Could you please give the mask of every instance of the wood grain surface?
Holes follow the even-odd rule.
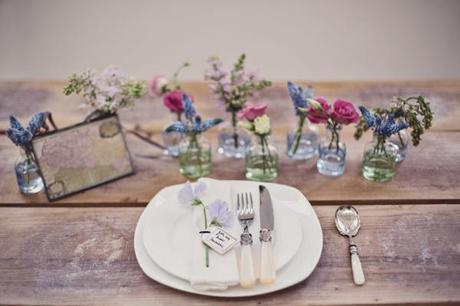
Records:
[[[262,99],[270,104],[269,113],[273,123],[273,139],[281,156],[279,177],[276,182],[293,186],[302,191],[313,204],[332,204],[340,202],[354,204],[374,202],[380,204],[454,203],[460,196],[460,121],[456,119],[460,114],[460,82],[447,82],[327,83],[313,83],[317,95],[323,95],[331,100],[337,97],[348,99],[359,105],[375,106],[387,103],[395,95],[423,94],[431,99],[435,117],[433,129],[426,133],[420,146],[409,148],[407,160],[398,167],[396,177],[389,183],[367,182],[360,175],[363,147],[372,135],[368,135],[359,141],[354,140],[352,136],[354,128],[350,126],[344,128],[343,138],[347,145],[346,174],[337,178],[326,177],[317,173],[315,161],[304,162],[292,161],[285,156],[286,132],[294,127],[295,117],[283,83],[277,83],[265,93]],[[12,168],[18,151],[5,136],[0,136],[0,150],[3,161],[0,165],[0,205],[94,205],[143,206],[162,188],[169,185],[182,183],[187,180],[179,174],[177,159],[163,156],[161,151],[131,135],[126,135],[137,172],[134,176],[49,204],[44,194],[26,197],[17,192],[17,186]],[[34,112],[44,110],[52,111],[59,127],[80,122],[88,111],[79,109],[81,99],[75,96],[67,97],[62,94],[63,82],[0,82],[0,120],[5,125],[9,113],[15,113],[25,120]],[[129,130],[137,123],[151,134],[152,139],[161,142],[161,128],[172,120],[160,100],[145,98],[137,103],[136,108],[121,111],[122,122]],[[206,116],[225,116],[224,109],[215,102],[204,83],[191,83],[184,86],[195,98],[197,109]],[[228,160],[214,151],[212,177],[222,179],[244,179],[244,160]],[[214,129],[205,135],[216,149],[218,130]]]
[[[184,305],[303,305],[344,304],[428,303],[460,302],[460,264],[460,205],[375,205],[363,205],[358,207],[362,222],[362,228],[356,239],[367,281],[362,288],[353,285],[346,239],[337,234],[333,220],[335,206],[316,206],[315,210],[323,227],[324,241],[323,253],[317,268],[306,281],[277,293],[258,297],[231,300],[202,297],[170,289],[147,278],[140,269],[135,258],[133,247],[134,228],[143,208],[0,208],[0,304],[89,304]]]
[[[280,176],[276,182],[293,186],[302,191],[313,205],[322,225],[324,238],[323,253],[317,268],[305,282],[279,292],[258,297],[239,299],[217,299],[188,294],[163,286],[144,275],[136,260],[133,247],[134,229],[144,206],[162,187],[187,181],[178,174],[178,160],[163,156],[160,150],[128,134],[127,139],[137,174],[50,204],[43,193],[33,196],[23,196],[18,192],[13,167],[18,154],[16,148],[4,135],[0,137],[0,305],[301,305],[365,305],[370,304],[403,305],[460,304],[460,119],[460,81],[389,82],[312,82],[317,95],[332,100],[339,97],[370,107],[386,104],[395,95],[425,95],[431,100],[435,118],[433,128],[425,134],[419,147],[410,147],[407,158],[398,168],[397,176],[389,183],[374,183],[365,181],[360,174],[363,147],[371,136],[356,142],[352,137],[353,127],[346,127],[342,133],[347,146],[346,174],[338,178],[323,177],[316,172],[315,161],[297,162],[289,160],[284,153],[286,133],[295,126],[295,117],[283,82],[275,82],[273,87],[265,91],[261,98],[270,104],[269,111],[273,125],[273,139],[280,153]],[[36,111],[51,111],[59,128],[81,121],[90,110],[79,109],[81,97],[62,95],[63,81],[0,81],[0,130],[8,127],[8,116],[15,113],[24,123]],[[367,282],[362,288],[353,285],[346,239],[338,235],[333,220],[337,205],[353,204],[360,211],[362,226],[357,240]],[[146,97],[137,103],[136,108],[122,111],[120,115],[125,128],[129,130],[138,125],[154,140],[161,142],[161,130],[173,118],[162,105],[161,101]],[[200,82],[184,83],[184,89],[194,96],[197,108],[204,117],[225,115],[223,109],[208,92],[207,84]],[[226,159],[214,153],[212,177],[223,179],[244,179],[244,162]],[[217,129],[205,135],[216,148]]]

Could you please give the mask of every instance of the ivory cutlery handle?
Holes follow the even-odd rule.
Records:
[[[353,276],[353,278],[355,285],[362,285],[365,283],[365,279],[361,263],[359,256],[357,247],[355,244],[351,244],[350,247],[351,261]]]
[[[253,287],[256,281],[254,270],[253,259],[252,248],[250,244],[244,245],[244,243],[241,247],[240,266],[240,283],[241,287],[245,288],[249,288]]]
[[[261,244],[261,251],[260,274],[260,282],[263,284],[270,284],[274,282],[275,276],[274,261],[273,263],[272,245],[271,240],[269,241],[263,241],[262,239]]]

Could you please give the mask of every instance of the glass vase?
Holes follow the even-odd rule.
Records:
[[[165,132],[166,127],[170,126],[171,124],[171,123],[167,125],[163,131],[162,135],[163,139],[163,146],[165,147],[164,152],[165,155],[170,156],[177,157],[179,154],[179,146],[181,142],[184,138],[184,134],[177,132]],[[177,120],[177,121],[181,121],[180,115],[179,117],[178,115]]]
[[[408,146],[410,139],[409,135],[406,130],[402,130],[397,133],[390,136],[387,140],[387,141],[390,146],[394,146],[397,151],[396,156],[396,163],[402,162],[406,157],[406,154]]]
[[[317,168],[319,173],[328,176],[339,176],[343,174],[345,168],[346,148],[345,144],[340,141],[340,132],[341,128],[338,124],[335,128],[328,126],[327,129],[327,137],[319,143],[318,151],[319,157],[317,161]]]
[[[186,136],[179,146],[179,159],[180,173],[184,176],[191,179],[195,179],[209,175],[211,170],[211,145],[204,140],[199,137],[199,135],[194,134],[192,135]]]
[[[42,179],[39,173],[39,169],[33,158],[31,153],[27,153],[21,149],[20,151],[20,155],[15,164],[15,170],[17,181],[18,186],[21,193],[28,194],[32,194],[37,193],[43,190],[44,186]]]
[[[366,144],[363,157],[362,174],[364,178],[371,181],[382,182],[391,180],[395,173],[396,167],[396,161],[398,150],[393,144],[386,141],[385,137],[382,136],[378,137],[374,137],[373,141],[367,144]]]
[[[270,144],[268,136],[258,136],[256,141],[248,150],[245,157],[246,163],[246,178],[250,180],[259,181],[271,181],[275,179],[278,175],[278,154],[276,148]]]
[[[306,160],[316,156],[318,154],[319,132],[318,127],[311,124],[304,116],[300,116],[299,119],[298,127],[294,130],[287,134],[287,154],[290,159],[297,160]]]
[[[220,129],[218,137],[218,144],[219,142],[218,152],[223,155],[227,157],[235,158],[239,159],[244,158],[247,150],[250,146],[251,142],[250,134],[244,129],[240,128],[237,124],[236,113],[232,113],[232,123],[225,122]]]

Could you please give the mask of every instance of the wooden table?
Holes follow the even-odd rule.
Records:
[[[297,162],[288,160],[284,153],[286,132],[293,127],[294,116],[284,83],[276,83],[262,95],[270,105],[269,109],[274,129],[273,138],[280,151],[281,172],[277,182],[294,186],[303,192],[313,205],[323,227],[324,245],[322,256],[316,269],[307,280],[293,287],[265,296],[235,300],[200,297],[171,289],[146,278],[137,264],[133,248],[133,236],[136,223],[146,203],[163,187],[186,181],[178,173],[177,160],[166,157],[157,149],[129,134],[127,138],[137,174],[50,204],[43,194],[27,197],[17,191],[13,168],[18,151],[4,135],[0,136],[0,293],[0,304],[47,304],[226,305],[230,303],[241,305],[337,305],[375,304],[435,304],[460,303],[460,119],[460,81],[435,82],[341,82],[313,83],[316,93],[330,99],[341,97],[370,107],[384,104],[396,95],[423,94],[431,99],[435,118],[433,129],[424,135],[420,147],[409,147],[407,160],[399,166],[395,178],[387,183],[366,182],[360,175],[360,166],[365,139],[358,142],[352,138],[353,127],[345,127],[344,134],[348,152],[345,174],[338,178],[323,177],[317,173],[314,162]],[[62,93],[63,82],[5,82],[0,82],[0,128],[7,128],[7,116],[12,112],[25,122],[36,111],[51,110],[59,127],[80,122],[87,111],[79,109],[80,97],[64,97]],[[343,204],[354,204],[362,216],[362,229],[357,239],[367,282],[363,287],[355,287],[352,282],[346,239],[337,234],[333,221],[334,209]],[[132,110],[126,110],[121,113],[123,124],[130,130],[137,123],[156,140],[161,141],[160,130],[171,119],[159,100],[145,98]],[[204,117],[224,115],[223,108],[214,101],[204,83],[188,83],[183,87],[195,97],[197,108]],[[244,161],[231,161],[214,154],[212,177],[224,179],[244,179]],[[216,130],[206,135],[215,144]]]

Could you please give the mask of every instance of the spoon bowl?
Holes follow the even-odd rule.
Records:
[[[360,220],[359,215],[357,211],[354,207],[350,206],[342,206],[337,209],[335,216],[335,223],[338,230],[341,235],[349,237],[353,237],[357,235],[360,227]]]

